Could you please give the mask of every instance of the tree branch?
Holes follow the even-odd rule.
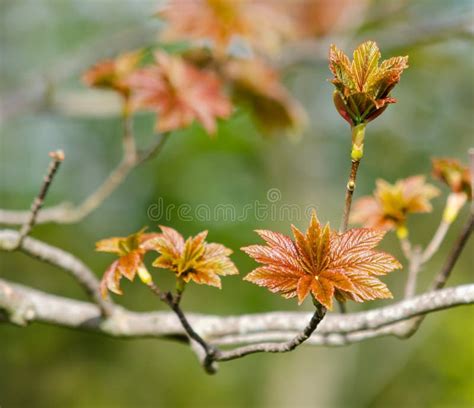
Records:
[[[32,203],[28,220],[22,225],[17,242],[14,249],[21,247],[24,238],[30,233],[36,222],[38,214],[43,204],[49,188],[60,165],[64,159],[64,155],[63,151],[59,150],[50,153],[51,161],[49,165],[47,173],[44,178],[43,183],[37,196]]]
[[[66,327],[97,332],[114,337],[138,338],[143,337],[166,338],[181,338],[186,334],[177,316],[171,312],[138,313],[126,310],[116,305],[112,306],[111,314],[107,317],[102,316],[99,307],[90,303],[57,296],[0,279],[0,308],[7,309],[13,295],[34,310],[34,314],[30,313],[24,320],[33,321]],[[316,333],[308,340],[309,344],[337,346],[389,334],[400,335],[400,330],[395,330],[395,325],[410,318],[462,305],[474,304],[474,283],[428,293],[398,302],[388,306],[365,312],[345,314],[329,314],[321,323]],[[220,316],[189,314],[187,318],[198,334],[212,344],[222,344],[233,345],[248,342],[286,340],[292,338],[297,332],[301,332],[311,317],[311,313],[303,312],[272,312],[268,313],[224,317]],[[5,291],[11,294],[5,297]]]
[[[421,262],[424,263],[428,262],[437,251],[440,247],[448,231],[451,224],[449,223],[443,218],[439,225],[439,226],[434,235],[432,239],[424,251],[421,258]]]
[[[83,263],[71,254],[58,248],[52,246],[30,237],[25,237],[21,246],[18,250],[39,260],[58,267],[69,273],[83,288],[87,294],[100,308],[102,314],[109,314],[111,309],[111,302],[103,299],[100,293],[100,285],[99,281],[92,271]],[[19,235],[18,231],[10,230],[0,230],[0,250],[10,251],[15,248]]]
[[[408,270],[408,275],[405,287],[405,298],[409,298],[414,296],[416,292],[416,287],[418,275],[423,262],[422,259],[422,254],[420,246],[416,246],[410,252]],[[405,242],[404,240],[400,242]]]
[[[240,358],[250,354],[253,354],[261,352],[274,353],[283,353],[291,351],[309,339],[325,316],[327,311],[325,307],[318,303],[315,304],[316,309],[309,322],[300,333],[298,333],[292,338],[285,342],[281,343],[261,342],[227,351],[222,351],[220,350],[216,351],[214,358],[218,361],[227,361]]]
[[[215,374],[217,370],[217,366],[214,363],[216,359],[215,358],[216,350],[205,341],[192,327],[183,311],[179,305],[181,299],[182,291],[178,292],[174,297],[171,292],[162,292],[157,285],[152,282],[149,282],[148,286],[154,294],[158,296],[161,301],[168,305],[178,318],[188,338],[193,350],[197,355],[203,367],[208,374]]]
[[[345,232],[347,230],[351,208],[352,200],[356,185],[355,183],[356,181],[357,171],[359,167],[360,160],[351,160],[351,169],[348,182],[347,183],[346,188],[345,201],[342,219],[340,229],[341,232]]]
[[[473,231],[474,227],[474,211],[471,211],[468,218],[465,223],[461,232],[459,236],[455,242],[453,247],[443,267],[437,276],[436,276],[431,288],[433,290],[443,288],[452,270]]]

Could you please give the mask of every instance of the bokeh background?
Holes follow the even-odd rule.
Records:
[[[467,163],[467,149],[472,145],[474,96],[473,2],[461,0],[375,1],[340,1],[339,8],[356,7],[342,27],[317,37],[313,55],[285,67],[283,81],[309,112],[310,126],[298,141],[284,136],[262,137],[246,111],[238,110],[231,120],[221,123],[217,137],[210,139],[198,125],[174,134],[159,157],[134,171],[102,207],[78,225],[39,225],[32,236],[66,249],[81,258],[99,275],[113,258],[94,252],[94,242],[102,237],[127,235],[145,225],[152,227],[157,223],[147,217],[147,208],[161,197],[165,204],[231,204],[239,208],[256,200],[265,202],[268,189],[279,188],[282,203],[316,206],[321,219],[338,226],[349,164],[349,128],[333,108],[325,50],[333,40],[348,52],[363,39],[377,40],[384,57],[409,53],[410,64],[394,94],[400,100],[368,128],[365,156],[360,170],[357,197],[371,192],[378,177],[391,181],[414,174],[429,174],[431,156],[454,156]],[[159,340],[122,340],[38,324],[23,329],[0,323],[0,406],[6,407],[360,407],[472,407],[474,403],[474,320],[469,306],[430,315],[416,335],[408,340],[381,338],[342,348],[303,347],[287,355],[256,355],[222,365],[218,376],[206,376],[189,350],[180,344]],[[26,209],[37,192],[52,149],[64,148],[67,158],[47,199],[47,204],[81,200],[104,179],[120,158],[120,122],[115,115],[101,114],[100,105],[79,81],[80,72],[94,61],[135,46],[155,42],[162,23],[150,17],[156,7],[156,1],[132,0],[2,0],[0,7],[0,50],[2,117],[0,147],[0,196],[2,208]],[[236,277],[225,278],[222,291],[196,285],[186,293],[183,306],[186,310],[225,315],[276,310],[297,310],[296,302],[286,301]],[[268,228],[289,233],[289,220],[259,221],[251,217],[243,221],[184,221],[177,219],[168,222],[187,236],[209,228],[211,241],[218,241],[235,250],[234,259],[243,275],[254,266],[237,248],[258,241],[253,229]],[[19,254],[0,253],[0,277],[62,295],[84,299],[83,293],[66,273]],[[434,213],[411,218],[412,241],[425,244],[436,228],[444,204],[441,197],[434,201]],[[116,300],[134,310],[163,309],[142,285],[125,283],[126,296]],[[465,216],[465,211],[449,233],[445,245],[421,273],[419,286],[422,291],[439,267]],[[474,254],[472,240],[450,278],[450,285],[472,281]],[[140,146],[153,141],[151,115],[140,115],[134,123]],[[396,298],[401,298],[407,271],[397,271],[386,279]],[[401,256],[395,237],[390,233],[382,247]],[[46,87],[51,90],[40,105],[29,101]],[[87,115],[89,104],[97,104],[96,115]],[[164,272],[160,278],[166,284],[172,282]],[[371,308],[388,302],[373,302],[364,307]],[[362,307],[349,304],[351,312]]]

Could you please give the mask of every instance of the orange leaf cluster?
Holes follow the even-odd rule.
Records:
[[[131,75],[128,82],[134,93],[134,100],[137,107],[150,109],[156,111],[158,115],[157,122],[157,131],[169,131],[189,126],[195,119],[202,124],[209,134],[215,133],[217,118],[226,118],[232,113],[232,106],[229,100],[221,91],[221,83],[213,73],[195,68],[178,57],[169,55],[163,52],[155,52],[155,64],[137,71]]]
[[[156,251],[161,255],[153,262],[153,266],[173,271],[177,277],[183,279],[186,283],[192,280],[199,284],[204,284],[221,288],[220,276],[239,274],[237,269],[228,256],[233,252],[221,244],[205,242],[207,231],[202,232],[194,237],[190,237],[185,241],[181,234],[169,227],[160,226],[162,232],[157,239],[153,240],[148,247]]]
[[[133,52],[119,56],[116,60],[107,60],[99,63],[86,72],[83,76],[84,81],[88,86],[113,89],[127,98],[132,97],[131,108],[135,110],[145,109],[157,112],[156,130],[164,132],[180,129],[189,126],[196,120],[202,124],[208,133],[215,133],[217,118],[228,118],[232,112],[232,105],[228,97],[222,93],[222,85],[215,73],[205,70],[201,70],[184,61],[179,57],[170,55],[163,52],[155,52],[155,63],[144,68],[137,68],[142,56],[142,52]]]
[[[100,252],[106,252],[118,254],[119,258],[111,264],[104,274],[101,284],[101,290],[102,296],[106,297],[107,289],[117,294],[123,294],[120,285],[120,280],[124,277],[133,281],[137,273],[144,275],[148,274],[143,261],[147,243],[157,237],[158,234],[152,233],[150,234],[144,233],[145,229],[143,229],[138,232],[126,237],[115,237],[98,241],[96,244],[96,250]]]
[[[350,220],[354,223],[359,223],[369,228],[386,229],[390,229],[404,226],[409,213],[426,213],[432,211],[431,199],[439,195],[439,190],[431,184],[426,183],[424,176],[419,175],[400,180],[393,185],[381,179],[377,180],[377,186],[373,196],[362,197],[355,202]]]
[[[408,66],[408,57],[394,57],[384,61],[379,65],[381,54],[375,42],[367,41],[357,47],[353,54],[352,63],[347,56],[334,45],[331,45],[329,56],[330,62],[329,67],[334,76],[332,82],[336,88],[333,96],[335,105],[341,116],[353,126],[371,121],[381,114],[387,108],[388,104],[397,102],[389,94],[399,81],[402,73]]]
[[[471,179],[468,167],[461,164],[458,160],[450,158],[436,158],[432,160],[432,173],[435,178],[443,182],[451,189],[453,193],[462,193],[466,194],[468,199],[471,199],[472,194],[471,187]]]
[[[115,59],[108,59],[99,62],[83,74],[82,79],[87,86],[112,89],[118,92],[123,96],[128,97],[131,91],[127,81],[129,76],[138,66],[142,57],[142,51],[135,51],[133,52],[125,53],[120,55]]]
[[[221,288],[220,276],[238,274],[238,270],[228,256],[233,252],[221,244],[205,242],[207,231],[202,232],[194,237],[190,237],[185,241],[181,234],[171,228],[161,226],[162,233],[144,233],[144,229],[127,237],[115,237],[102,240],[96,243],[96,251],[114,253],[120,257],[111,264],[104,274],[101,284],[101,293],[105,297],[108,290],[121,295],[120,282],[123,276],[132,282],[137,274],[143,282],[147,284],[151,282],[151,277],[144,263],[144,255],[151,250],[157,252],[161,255],[153,262],[153,266],[170,270],[186,283],[192,280],[197,283],[210,285]]]
[[[344,233],[333,232],[328,225],[322,227],[314,211],[310,223],[305,234],[292,225],[294,240],[280,233],[264,230],[256,231],[265,241],[267,245],[253,245],[241,249],[262,265],[247,275],[244,279],[263,287],[286,298],[296,297],[301,304],[310,292],[314,298],[328,309],[332,309],[334,295],[341,300],[351,299],[359,302],[380,298],[392,298],[389,288],[376,277],[401,267],[398,261],[391,255],[374,249],[384,236],[384,231],[369,229],[352,229]]]

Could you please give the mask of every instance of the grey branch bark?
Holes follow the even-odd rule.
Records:
[[[21,285],[8,282],[0,279],[0,309],[6,310],[7,314],[3,319],[14,323],[8,310],[26,310],[24,317],[16,314],[17,321],[46,323],[65,327],[97,332],[110,336],[133,338],[144,337],[186,339],[184,330],[177,316],[171,312],[157,312],[139,313],[127,310],[119,306],[112,306],[111,314],[107,317],[103,316],[98,306],[94,304],[49,294]],[[313,335],[308,339],[307,344],[330,346],[338,346],[386,335],[406,336],[399,323],[407,319],[456,306],[474,304],[474,284],[468,284],[427,293],[388,306],[364,312],[341,315],[333,314],[327,315]],[[304,328],[311,317],[311,312],[272,312],[259,314],[247,314],[236,316],[216,316],[190,313],[187,317],[194,329],[211,344],[234,345],[245,343],[284,341],[289,340]]]
[[[98,304],[102,312],[106,314],[110,313],[111,303],[103,299],[100,293],[100,282],[91,270],[81,261],[68,252],[52,246],[30,237],[25,237],[18,251],[22,252],[43,262],[56,266],[70,274],[84,289],[87,294],[94,302]],[[19,232],[12,230],[0,230],[0,250],[9,251],[15,249],[20,235]]]

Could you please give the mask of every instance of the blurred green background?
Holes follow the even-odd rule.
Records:
[[[404,341],[392,338],[381,338],[342,348],[303,347],[286,355],[256,355],[222,365],[218,376],[205,376],[190,350],[179,344],[158,340],[121,340],[37,324],[24,328],[0,324],[0,407],[58,407],[472,407],[474,403],[474,323],[471,307],[462,307],[430,315],[414,338]],[[67,250],[84,260],[100,276],[113,257],[94,252],[94,242],[104,237],[126,235],[145,225],[156,225],[147,215],[148,207],[162,197],[165,204],[231,204],[239,208],[256,200],[265,202],[268,189],[280,189],[282,203],[316,206],[321,220],[338,226],[349,164],[349,128],[332,106],[330,76],[325,58],[292,66],[284,72],[285,83],[308,110],[311,125],[300,140],[261,137],[246,113],[240,109],[231,120],[221,124],[217,138],[211,139],[197,126],[173,135],[159,157],[133,172],[123,185],[94,213],[78,225],[39,225],[31,235]],[[378,177],[391,181],[414,174],[429,174],[431,156],[454,156],[467,163],[467,149],[472,145],[474,130],[474,52],[472,40],[473,2],[460,0],[370,2],[357,28],[337,37],[346,52],[359,42],[369,38],[378,41],[384,57],[402,54],[410,55],[410,64],[394,94],[399,101],[368,128],[365,156],[360,170],[357,197],[371,192]],[[0,95],[4,109],[14,108],[16,101],[7,98],[20,89],[31,91],[61,79],[54,91],[67,98],[84,90],[78,75],[88,63],[132,46],[155,42],[160,23],[149,16],[155,9],[155,1],[127,0],[1,0]],[[77,203],[102,181],[120,159],[120,121],[114,116],[89,117],[61,109],[47,109],[45,105],[1,121],[0,190],[1,208],[26,209],[36,194],[48,162],[47,152],[62,147],[67,158],[47,199],[47,206],[66,200]],[[297,310],[296,302],[286,301],[236,277],[224,278],[222,291],[197,285],[187,292],[183,304],[185,310],[223,315],[278,310]],[[209,228],[209,240],[220,242],[235,250],[233,258],[243,275],[254,266],[237,248],[258,241],[254,228],[268,228],[289,233],[289,220],[274,221],[250,219],[242,221],[187,222],[174,219],[169,223],[187,236]],[[74,281],[61,271],[19,254],[0,253],[0,277],[62,295],[86,299]],[[443,206],[443,197],[434,200],[434,213],[415,217],[410,224],[413,242],[425,244],[436,228]],[[116,300],[134,310],[163,309],[141,284],[124,284],[126,296]],[[439,267],[467,213],[463,213],[450,232],[445,244],[421,274],[420,289],[424,289]],[[450,278],[450,286],[473,280],[473,247],[472,240]],[[152,117],[140,114],[134,125],[141,146],[152,141]],[[397,298],[401,297],[406,276],[404,269],[385,279]],[[382,247],[401,257],[395,237],[390,233]],[[329,35],[318,40],[324,50],[334,39]],[[453,27],[445,36],[436,26]],[[364,307],[372,308],[389,302],[373,302]],[[432,28],[433,36],[415,36]],[[163,272],[162,282],[170,283],[172,279]],[[458,30],[468,20],[471,30]],[[360,310],[360,305],[349,304],[350,311]]]

